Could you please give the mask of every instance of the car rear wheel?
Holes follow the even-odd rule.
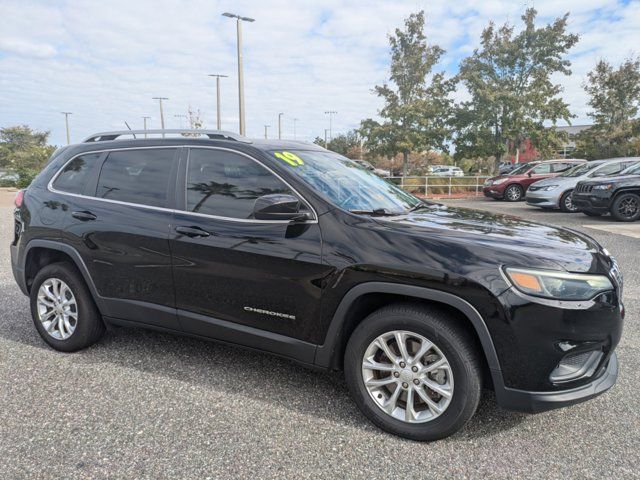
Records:
[[[504,198],[509,201],[514,202],[522,200],[524,194],[524,190],[520,185],[514,184],[509,186],[505,189]]]
[[[400,304],[385,307],[373,313],[358,326],[349,339],[345,355],[345,375],[350,392],[361,411],[375,424],[386,431],[412,440],[429,441],[444,438],[461,429],[475,413],[481,394],[481,372],[479,358],[468,333],[457,326],[456,321],[438,310],[410,304]]]
[[[574,213],[579,211],[579,208],[573,203],[572,199],[572,195],[573,191],[572,190],[565,192],[562,196],[560,200],[559,205],[561,211],[567,213]]]
[[[634,193],[623,193],[615,198],[611,206],[611,215],[617,220],[625,222],[631,222],[640,219],[640,196]]]
[[[75,267],[67,263],[56,263],[45,266],[37,273],[30,291],[31,311],[34,324],[38,332],[44,341],[53,348],[60,351],[71,352],[85,348],[99,340],[105,331],[105,327],[100,314],[82,277]]]

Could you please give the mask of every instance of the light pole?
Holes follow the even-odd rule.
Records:
[[[66,133],[67,139],[67,143],[69,146],[70,142],[70,134],[68,117],[73,113],[71,112],[60,112],[65,115]]]
[[[324,145],[327,150],[328,148],[327,135],[329,131],[329,129],[324,129],[324,141],[325,145]]]
[[[253,22],[255,21],[253,18],[245,17],[233,13],[225,12],[223,16],[236,19],[237,27],[237,48],[238,70],[239,107],[239,131],[240,135],[245,135],[245,116],[244,93],[243,68],[242,45],[242,32],[241,21]]]
[[[155,99],[159,101],[160,116],[161,122],[161,129],[164,130],[165,128],[164,118],[163,109],[163,100],[168,100],[168,98],[166,97],[152,97],[152,99]],[[165,137],[164,132],[162,135],[163,139]]]
[[[329,115],[329,139],[331,142],[332,138],[332,116],[335,114],[337,114],[337,111],[329,110],[331,111],[324,111],[326,112],[324,113]]]
[[[221,106],[220,83],[220,78],[227,78],[227,75],[215,74],[209,74],[208,76],[212,77],[216,77],[216,87],[217,109],[217,130],[221,130]]]
[[[282,128],[281,124],[283,113],[279,113],[278,116],[278,139],[282,139]]]
[[[179,118],[180,125],[180,129],[184,128],[183,127],[183,120],[181,119],[185,118],[186,120],[187,116],[183,114],[175,114],[174,116],[175,118]]]
[[[267,139],[268,137],[268,128],[271,126],[269,125],[264,125],[264,138]]]
[[[147,120],[151,118],[152,117],[147,116],[143,116],[143,123],[144,129],[146,132],[147,128]],[[145,132],[144,136],[145,140],[147,138],[147,134]]]
[[[298,120],[299,119],[295,118],[293,120],[293,130],[294,140],[298,139],[297,138],[296,131],[296,124]]]

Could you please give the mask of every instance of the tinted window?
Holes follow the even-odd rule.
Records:
[[[102,167],[98,182],[96,196],[101,198],[159,207],[165,207],[167,203],[167,194],[172,166],[175,153],[175,149],[144,149],[140,150],[127,150],[111,152]]]
[[[187,178],[186,207],[188,211],[218,216],[242,219],[248,219],[252,217],[255,200],[262,195],[281,193],[292,194],[291,190],[277,177],[268,170],[253,160],[235,153],[209,149],[191,149],[189,154]]]
[[[533,169],[532,172],[534,174],[545,174],[550,173],[550,169],[551,165],[548,163],[543,163],[545,164],[540,164]]]
[[[60,191],[78,194],[82,194],[86,185],[91,171],[101,154],[97,153],[95,154],[89,154],[80,156],[74,159],[66,165],[53,183],[53,187]]]

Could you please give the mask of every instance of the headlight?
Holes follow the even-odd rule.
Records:
[[[582,274],[561,272],[557,271],[516,268],[505,268],[508,277],[519,291],[526,294],[542,297],[563,300],[588,300],[600,293],[613,290],[613,285],[607,276],[594,274]]]
[[[490,186],[492,185],[492,181],[488,179],[488,181],[487,179],[484,183],[484,186]]]
[[[508,178],[502,178],[493,181],[493,185],[498,185],[506,182],[507,180],[508,182]]]
[[[545,186],[539,187],[539,190],[542,191],[549,191],[557,188],[559,186],[557,185],[549,185]]]
[[[613,186],[613,184],[598,184],[600,185],[596,185],[592,188],[595,190],[605,190],[603,191],[610,190]]]

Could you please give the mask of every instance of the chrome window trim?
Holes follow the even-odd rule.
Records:
[[[269,167],[253,157],[243,152],[232,149],[222,147],[200,146],[193,146],[189,145],[184,147],[188,149],[187,159],[185,167],[185,180],[184,191],[185,209],[187,205],[187,189],[188,177],[189,157],[192,149],[203,149],[227,151],[247,158],[264,168],[285,184],[307,207],[313,214],[314,218],[303,222],[298,222],[301,224],[309,224],[318,223],[318,217],[317,213],[310,203],[291,185],[281,176]],[[178,210],[179,212],[193,215],[233,221],[255,223],[276,223],[287,224],[292,222],[286,220],[266,220],[244,219],[206,214],[195,212],[191,212],[187,210]]]
[[[199,148],[230,151],[247,157],[265,168],[272,173],[287,185],[307,206],[313,214],[314,218],[297,224],[318,224],[318,216],[316,211],[304,197],[284,179],[270,168],[248,154],[232,149],[220,147],[181,145],[168,145],[166,146],[124,147],[118,148],[107,148],[82,152],[75,155],[68,160],[60,167],[47,184],[47,190],[50,192],[79,198],[83,198],[98,201],[173,213],[177,213],[194,216],[211,218],[219,220],[230,221],[242,223],[269,224],[289,224],[292,222],[285,220],[269,220],[241,219],[230,217],[218,216],[161,207],[102,198],[98,197],[73,193],[55,189],[53,184],[57,178],[68,164],[75,159],[81,156],[91,154],[129,150],[162,149]],[[185,183],[187,177],[185,172]]]

